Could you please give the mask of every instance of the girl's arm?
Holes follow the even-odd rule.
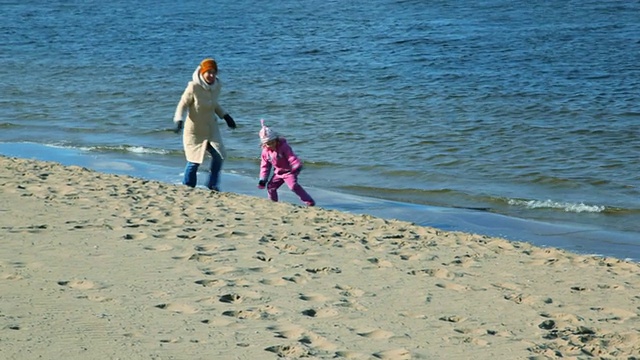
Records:
[[[302,163],[301,161],[294,152],[290,145],[287,143],[282,149],[284,157],[288,160],[291,170],[291,172],[295,172],[301,168],[302,167]]]
[[[259,180],[263,180],[266,181],[269,177],[272,165],[268,160],[268,158],[265,152],[263,151],[261,155],[261,162],[260,167]]]

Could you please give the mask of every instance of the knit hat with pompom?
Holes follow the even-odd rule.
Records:
[[[260,140],[263,145],[272,140],[274,140],[278,138],[278,134],[264,124],[264,119],[260,119],[262,128],[259,133]]]

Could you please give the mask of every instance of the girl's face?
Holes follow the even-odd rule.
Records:
[[[268,141],[263,145],[267,148],[271,150],[274,150],[276,148],[277,144],[277,139],[273,139],[273,140]]]
[[[215,81],[216,75],[217,75],[215,71],[213,70],[209,70],[204,73],[203,76],[204,81],[208,84],[213,84]]]

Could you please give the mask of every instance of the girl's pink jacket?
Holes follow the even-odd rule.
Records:
[[[284,138],[278,138],[278,144],[275,150],[271,150],[266,147],[263,147],[261,155],[260,175],[259,180],[267,180],[271,169],[273,167],[275,175],[282,175],[288,173],[292,173],[301,168],[302,164],[301,160],[296,155],[290,146]]]

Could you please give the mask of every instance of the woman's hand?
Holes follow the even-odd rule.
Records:
[[[175,133],[180,133],[181,129],[182,131],[183,125],[183,121],[178,121],[176,124],[176,128],[174,130]]]
[[[223,118],[226,122],[228,127],[231,129],[235,129],[237,127],[235,122],[232,117],[228,114],[225,114]]]

